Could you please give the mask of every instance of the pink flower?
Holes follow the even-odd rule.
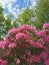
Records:
[[[7,60],[8,60],[9,64],[13,63],[12,60],[13,62],[15,58],[16,60],[16,65],[18,65],[22,63],[22,64],[25,63],[20,60],[23,60],[27,62],[29,62],[30,65],[31,65],[36,62],[39,63],[40,63],[41,59],[45,60],[42,62],[45,62],[46,65],[49,65],[49,58],[48,60],[49,56],[48,57],[49,51],[48,47],[49,39],[49,34],[45,29],[45,28],[48,28],[47,25],[49,26],[49,24],[44,24],[44,28],[43,26],[44,29],[41,30],[38,32],[37,32],[36,28],[27,24],[25,24],[17,28],[14,28],[10,30],[8,35],[6,36],[4,40],[0,41],[0,58],[3,58],[1,59],[0,60],[0,65],[7,65],[8,64],[6,60]],[[36,51],[38,52],[39,50],[39,54],[37,56]],[[5,60],[3,60],[4,58]]]
[[[34,45],[36,48],[43,48],[44,47],[42,43],[41,42],[39,43],[40,42],[35,42]]]
[[[30,50],[27,54],[29,56],[31,56]]]
[[[16,33],[16,39],[18,40],[22,39],[26,39],[27,42],[31,45],[33,45],[33,42],[29,34],[22,33],[18,33],[17,35]]]
[[[11,45],[10,43],[8,47],[11,48],[15,48],[16,46],[16,44],[15,43],[11,43]]]
[[[40,57],[38,56],[34,56],[33,59],[34,62],[38,62],[39,64],[40,60]]]
[[[0,65],[7,65],[8,61],[7,63],[7,60],[0,59]]]
[[[46,43],[49,43],[49,36],[45,36],[44,39]]]
[[[36,27],[31,26],[27,24],[28,25],[24,25],[24,27],[28,30],[32,31],[33,32],[37,32]]]
[[[9,30],[8,34],[13,33],[15,34],[17,32],[16,28],[11,28],[13,29]]]
[[[4,60],[0,59],[0,63]]]
[[[40,53],[40,57],[44,59],[44,60],[47,59],[48,53],[43,51],[44,52]]]
[[[24,39],[22,38],[28,39],[29,35],[28,37],[27,34],[23,33],[20,33],[16,34],[16,39]]]
[[[4,40],[3,43],[4,47],[7,47],[9,43],[9,41],[8,40]]]
[[[33,58],[31,56],[29,62],[32,63],[33,63]]]
[[[23,32],[21,31],[26,30],[25,25],[26,24],[23,25],[18,28],[17,29],[18,32]]]
[[[30,61],[31,63],[34,62],[38,62],[39,64],[40,60],[40,57],[35,55],[34,55],[30,57]]]
[[[5,54],[5,56],[11,55],[10,54],[10,50],[7,50]]]
[[[20,59],[18,59],[17,58],[16,65],[19,64],[20,64]]]
[[[45,62],[46,65],[49,65],[49,59],[46,59]]]
[[[42,36],[46,36],[46,32],[44,30],[40,30],[37,35],[40,37]]]
[[[34,33],[37,32],[36,28],[27,24],[25,24],[16,29],[17,33],[20,32],[27,31],[25,30],[29,31],[34,32]]]
[[[16,39],[20,39],[24,37],[24,33],[20,33],[16,34]]]
[[[0,41],[0,48],[3,49],[4,48],[3,41]]]
[[[49,28],[49,23],[46,23],[43,25],[43,29],[45,29]]]
[[[7,61],[5,60],[0,64],[3,65],[7,65]]]

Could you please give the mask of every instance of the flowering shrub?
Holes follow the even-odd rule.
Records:
[[[35,27],[25,24],[21,26],[18,28],[14,28],[10,30],[9,31],[7,35],[6,35],[4,40],[2,41],[0,41],[0,65],[49,65],[49,24],[47,23],[46,22],[43,26],[43,29],[39,31],[37,31],[37,29]]]

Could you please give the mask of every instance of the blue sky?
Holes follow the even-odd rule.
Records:
[[[8,13],[13,13],[11,14],[15,16],[13,17],[17,17],[22,11],[24,9],[27,7],[29,7],[32,2],[34,5],[36,0],[0,0],[1,5],[3,6],[5,15],[10,14]]]

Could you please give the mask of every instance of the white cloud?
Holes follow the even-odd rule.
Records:
[[[17,3],[14,7],[13,9],[13,5],[12,7],[13,3],[16,3],[18,1],[16,0],[0,0],[0,2],[4,9],[7,8],[9,12],[15,16],[16,18],[20,13],[20,7]],[[27,5],[29,4],[26,2],[30,1],[28,0],[23,0],[26,1],[24,2],[28,4]],[[23,6],[22,11],[24,8]],[[22,4],[23,4],[23,3],[22,2]],[[7,15],[7,14],[6,13],[6,15]]]
[[[31,1],[31,5],[34,6],[37,4],[35,3],[39,0],[29,0]]]
[[[0,2],[3,8],[5,9],[7,6],[8,11],[16,17],[17,17],[19,12],[20,12],[19,7],[16,3],[16,5],[13,9],[12,4],[16,2],[18,0],[0,0]]]

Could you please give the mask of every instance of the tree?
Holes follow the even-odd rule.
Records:
[[[27,8],[24,10],[23,11],[18,17],[19,18],[15,18],[17,19],[13,22],[13,26],[18,27],[18,26],[23,24],[27,24],[34,25],[32,24],[33,22],[33,16],[34,18],[33,10],[30,10],[30,8]]]
[[[3,12],[3,9],[0,5],[0,39],[2,39],[3,31],[4,33],[3,27],[4,29],[5,20]]]
[[[11,21],[11,17],[9,16],[8,15],[5,19],[3,11],[5,10],[1,7],[3,6],[0,6],[0,40],[2,40],[7,33],[10,28],[12,28]],[[7,18],[7,19],[6,20],[6,18]]]
[[[7,14],[7,19],[5,21],[5,26],[6,24],[5,30],[6,28],[6,35],[8,31],[8,30],[12,28],[13,27],[11,23],[12,21],[13,15],[9,14],[8,16]]]
[[[30,25],[34,25],[39,30],[42,29],[42,26],[45,22],[49,22],[49,0],[38,0],[37,4],[35,6],[34,8],[32,7],[33,9],[30,10],[30,8],[27,8],[18,16],[18,18],[16,18],[16,20],[14,21],[13,25],[16,27],[16,26],[19,26],[19,23],[21,26],[22,24],[30,24]],[[33,9],[35,9],[33,10]]]
[[[36,15],[36,23],[35,23],[37,28],[43,29],[42,28],[43,23],[48,22],[49,22],[49,0],[38,0],[38,1],[35,8],[36,8],[35,13],[36,13],[35,17]]]

